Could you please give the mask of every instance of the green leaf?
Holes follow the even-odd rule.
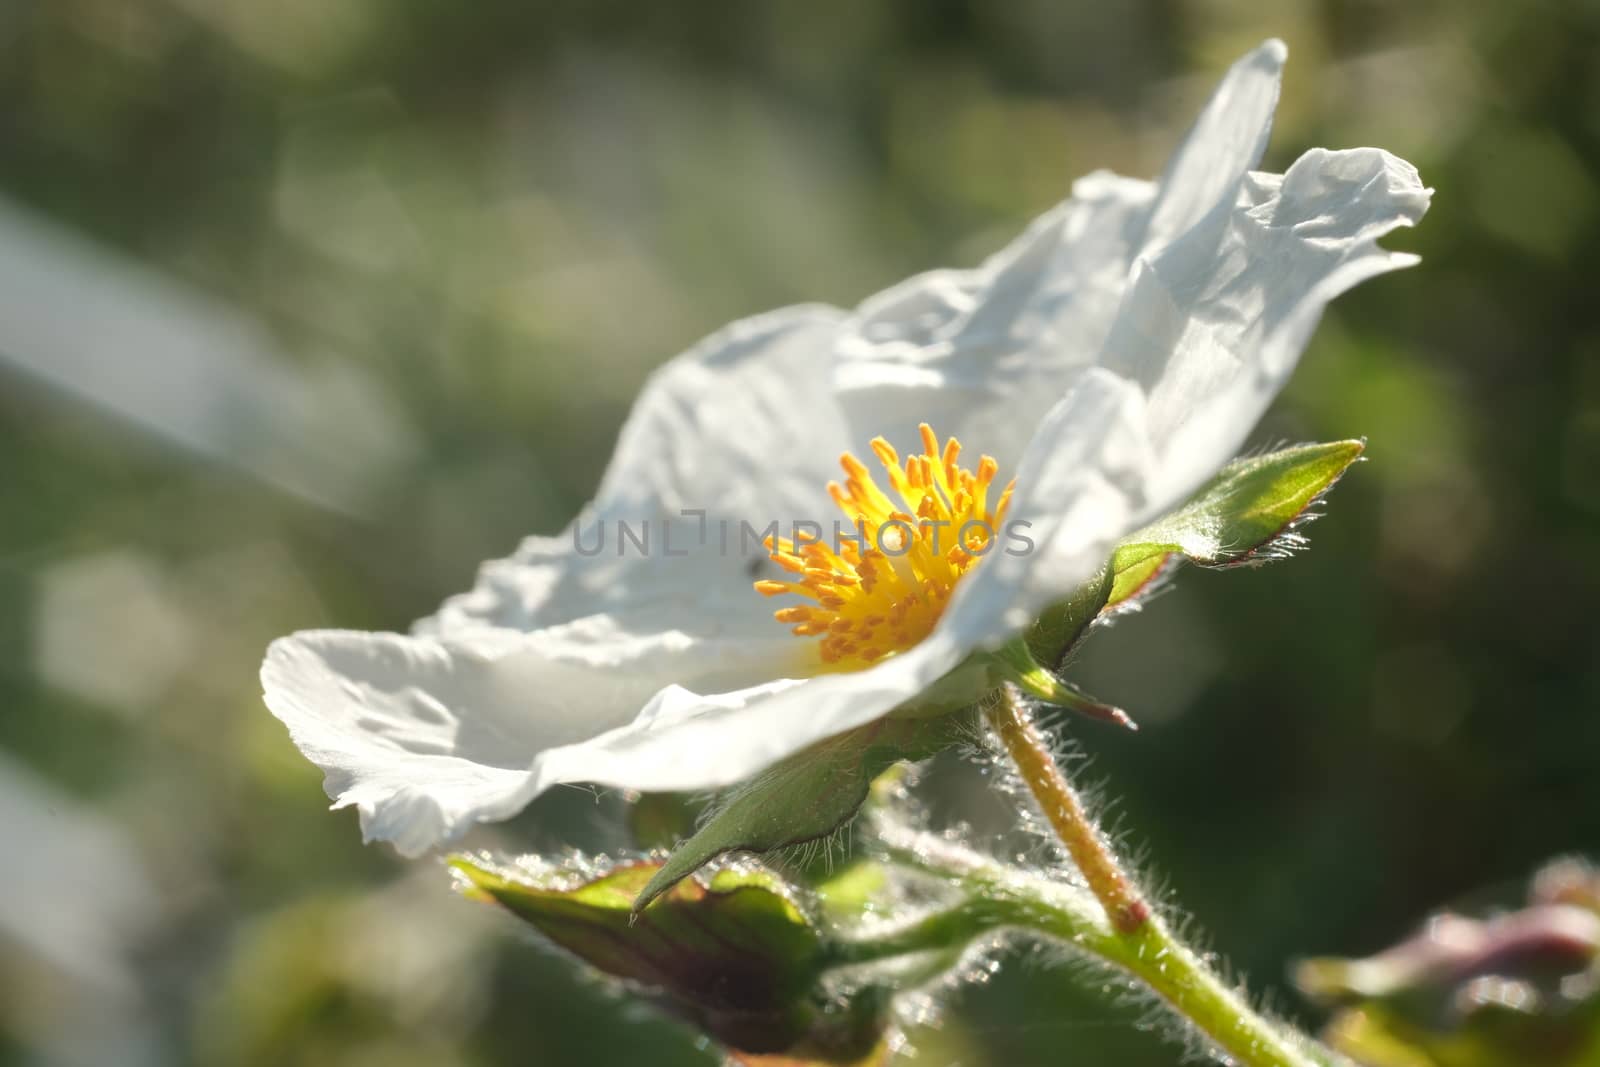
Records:
[[[494,862],[482,857],[454,856],[450,862],[465,895],[497,903],[556,944],[607,975],[629,982],[657,1005],[687,1020],[752,1063],[861,1065],[878,1053],[887,1026],[888,992],[868,987],[844,1004],[818,981],[831,959],[825,934],[777,876],[754,865],[724,868],[706,877],[678,880],[646,913],[635,913],[634,901],[661,865],[651,862],[626,864],[599,875]]]
[[[1114,552],[1112,559],[1112,588],[1104,606],[1108,609],[1130,602],[1149,590],[1169,565],[1181,559],[1206,567],[1234,566],[1274,558],[1296,544],[1295,527],[1308,518],[1308,510],[1362,454],[1365,444],[1358,439],[1300,446],[1237,461],[1229,465],[1179,509],[1130,536]]]
[[[931,717],[887,717],[819,743],[784,760],[732,793],[688,840],[678,847],[644,888],[634,908],[642,910],[666,890],[719,855],[736,850],[764,852],[825,837],[850,820],[866,798],[871,780],[898,761],[926,759],[974,729],[969,712]]]
[[[624,865],[592,880],[568,883],[559,875],[532,873],[461,856],[451,858],[450,866],[467,880],[470,895],[496,901],[556,943],[609,975],[656,988],[702,994],[731,1003],[766,1003],[793,995],[810,984],[821,948],[817,931],[775,877],[760,869],[719,871],[704,881],[690,879],[677,883],[646,916],[634,916],[633,902],[660,865],[646,862]]]

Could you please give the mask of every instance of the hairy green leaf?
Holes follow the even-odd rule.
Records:
[[[776,876],[753,864],[677,881],[644,914],[635,913],[634,902],[661,864],[653,862],[627,863],[598,876],[500,863],[458,855],[450,860],[464,894],[499,904],[547,938],[605,974],[630,982],[659,1006],[688,1021],[751,1063],[858,1065],[868,1062],[880,1051],[887,1024],[887,993],[869,988],[842,1004],[817,981],[831,959],[824,933]]]
[[[450,865],[466,879],[472,895],[490,898],[539,930],[545,936],[609,975],[657,988],[695,992],[729,1004],[763,1004],[792,995],[810,983],[821,943],[811,922],[772,875],[759,869],[718,871],[705,881],[687,879],[674,886],[646,916],[635,916],[633,903],[660,865],[646,862],[623,865],[593,880],[571,884],[464,857],[454,857]]]

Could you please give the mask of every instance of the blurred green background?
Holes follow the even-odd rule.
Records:
[[[1152,176],[1225,65],[1268,34],[1286,38],[1292,55],[1268,167],[1279,170],[1307,146],[1379,144],[1413,161],[1439,193],[1422,227],[1393,241],[1426,261],[1337,302],[1259,441],[1369,437],[1369,458],[1339,486],[1306,554],[1264,570],[1197,575],[1091,643],[1082,680],[1147,724],[1136,738],[1082,730],[1128,830],[1200,926],[1281,1012],[1318,1022],[1286,982],[1301,954],[1364,954],[1396,939],[1437,903],[1509,900],[1538,861],[1561,851],[1600,852],[1600,308],[1600,3],[1175,0],[445,4],[425,0],[5,0],[0,5],[0,882],[0,1064],[710,1064],[693,1035],[631,1007],[449,891],[443,869],[361,846],[353,812],[329,815],[316,773],[261,705],[255,670],[270,638],[306,626],[402,629],[527,533],[558,531],[592,491],[631,397],[648,371],[727,319],[802,299],[846,304],[927,266],[973,264],[1097,166]],[[956,997],[939,1023],[909,1030],[922,1064],[1174,1064],[1181,1051],[1060,969],[1016,965]],[[616,800],[568,790],[486,839],[506,847],[616,847]]]

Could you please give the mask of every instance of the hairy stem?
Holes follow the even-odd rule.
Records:
[[[1085,810],[1079,796],[1058,767],[1044,739],[1032,721],[1020,692],[1008,683],[1000,689],[1000,698],[986,707],[986,717],[1049,824],[1117,930],[1128,935],[1137,932],[1152,918],[1151,909]]]
[[[1061,937],[1137,977],[1227,1056],[1246,1067],[1302,1067],[1339,1062],[1305,1038],[1258,1015],[1238,991],[1230,987],[1156,915],[1056,763],[1017,689],[1007,684],[1000,699],[986,709],[986,715],[1030,792],[1105,914],[1098,928],[1084,924],[1081,905],[1065,887],[1045,892],[1033,877],[996,873],[994,865],[968,856],[946,855],[967,882],[978,881],[989,894],[1026,902],[1037,921],[1016,923],[1052,937]],[[925,856],[921,865],[930,871],[939,865],[923,845],[911,851]]]

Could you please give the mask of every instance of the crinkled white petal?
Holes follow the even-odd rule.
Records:
[[[734,523],[725,527],[728,544],[725,553],[715,521],[707,518],[703,544],[700,519],[628,520],[625,532],[617,520],[590,516],[556,538],[529,537],[511,558],[484,563],[472,591],[449,598],[435,615],[415,623],[416,634],[463,637],[485,630],[536,631],[556,626],[640,636],[675,630],[702,642],[721,642],[720,655],[732,655],[733,642],[753,642],[763,645],[788,637],[788,629],[773,621],[771,604],[752,593],[756,564],[765,564],[757,538],[747,529],[742,535]]]
[[[733,323],[714,333],[652,375],[630,413],[592,506],[558,537],[528,537],[509,558],[484,563],[472,591],[450,598],[436,615],[415,625],[419,633],[464,632],[491,626],[528,630],[594,617],[636,633],[670,628],[743,634],[764,642],[786,634],[751,592],[752,559],[760,550],[756,532],[777,520],[785,531],[795,519],[817,520],[833,508],[824,490],[850,440],[826,367],[825,354],[833,344],[846,313],[819,305],[788,308]],[[673,553],[692,552],[695,561],[686,564]]]
[[[644,637],[557,628],[529,633],[479,631],[468,640],[345,631],[307,631],[273,642],[261,671],[266,700],[304,754],[325,771],[325,788],[337,807],[358,806],[365,838],[392,841],[404,854],[416,854],[464,832],[473,822],[507,818],[556,781],[587,781],[580,763],[557,755],[566,747],[622,726],[675,683],[684,682],[712,691],[741,691],[753,683],[793,672],[796,642],[771,646],[769,660],[760,668],[722,658],[716,642],[698,642],[674,630]]]
[[[586,735],[594,728],[587,718],[592,688],[638,685],[634,699],[648,700],[649,677],[547,655],[531,641],[519,649],[469,648],[393,634],[311,630],[273,643],[261,671],[268,706],[287,726],[300,751],[325,771],[325,788],[337,807],[357,806],[366,839],[391,840],[403,854],[417,854],[464,828],[472,819],[509,817],[517,809],[513,800],[536,753]]]
[[[358,806],[366,835],[418,853],[484,820],[506,818],[553,784],[582,781],[643,790],[693,790],[731,784],[824,737],[869,722],[917,696],[975,649],[997,645],[1092,574],[1120,536],[1179,502],[1232,456],[1289,374],[1327,301],[1363,279],[1412,261],[1376,247],[1376,238],[1421,216],[1428,197],[1410,166],[1378,150],[1308,153],[1282,177],[1252,173],[1266,143],[1286,49],[1272,40],[1234,65],[1157,184],[1092,174],[1008,247],[974,270],[927,272],[867,300],[853,314],[822,307],[792,308],[732,324],[654,374],[630,416],[591,510],[560,538],[530,538],[509,558],[484,564],[475,587],[417,625],[415,636],[310,631],[275,643],[262,670],[268,702],[308,757],[324,768],[335,804]],[[749,585],[758,575],[736,525],[833,518],[824,490],[841,449],[861,450],[876,433],[911,451],[922,420],[999,459],[1019,477],[1011,512],[1028,544],[1006,537],[960,586],[934,633],[916,647],[856,673],[805,677],[809,642],[794,640]],[[618,554],[616,522],[652,523],[655,551]],[[612,538],[592,553],[592,537],[598,522]],[[683,556],[666,554],[664,522]]]
[[[730,693],[701,693],[684,686],[672,686],[657,694],[635,722],[602,735],[543,754],[533,792],[557,781],[584,781],[642,790],[689,791],[726,786],[747,778],[819,740],[871,722],[921,693],[958,664],[967,651],[947,634],[935,634],[908,651],[859,672],[784,679]]]
[[[1386,152],[1371,148],[1336,152],[1319,149],[1306,153],[1283,175],[1245,175],[1226,209],[1214,210],[1156,254],[1140,260],[1101,361],[1106,368],[1140,385],[1146,394],[1148,431],[1158,462],[1144,517],[1171,509],[1237,452],[1269,403],[1286,382],[1327,302],[1362,280],[1417,262],[1414,256],[1388,252],[1376,245],[1378,237],[1419,220],[1430,199],[1414,168]]]
[[[709,693],[738,692],[807,670],[809,649],[772,618],[772,605],[752,591],[758,545],[737,522],[815,518],[826,501],[825,484],[846,441],[826,370],[816,357],[829,348],[844,313],[806,306],[759,316],[721,330],[656,374],[634,408],[593,508],[558,538],[530,537],[511,558],[484,564],[475,587],[415,626],[415,636],[310,631],[275,643],[261,671],[267,701],[308,757],[322,768],[335,806],[357,805],[367,838],[391,840],[408,855],[459,835],[475,821],[504,818],[552,783],[586,779],[581,761],[557,753],[567,742],[594,738],[636,719],[654,696],[676,683]],[[621,523],[650,540],[648,551],[622,542]]]
[[[771,519],[817,514],[828,502],[823,486],[834,473],[838,453],[852,444],[827,373],[825,356],[838,332],[845,313],[816,304],[785,309],[733,323],[714,334],[652,375],[630,415],[597,493],[593,511],[599,515],[637,519],[652,515],[677,516],[682,509],[707,509],[714,515]]]
[[[916,425],[924,420],[997,458],[1005,470],[1015,470],[1042,417],[1100,357],[1138,256],[1152,254],[1219,205],[1231,205],[1240,180],[1259,160],[1266,145],[1287,49],[1274,39],[1234,63],[1156,184],[1098,172],[1075,182],[1070,199],[1036,219],[1015,241],[974,270],[931,270],[866,300],[839,340],[836,382],[856,443],[881,433],[902,451],[918,449]]]
[[[1217,209],[1218,205],[1231,203],[1238,183],[1260,160],[1266,148],[1280,91],[1282,70],[1288,54],[1283,42],[1272,38],[1234,63],[1159,178],[1160,193],[1142,238],[1140,253],[1148,258]]]
[[[589,645],[580,659],[577,646],[552,645],[539,635],[510,635],[466,645],[440,639],[344,631],[308,631],[274,642],[261,672],[268,703],[304,754],[325,771],[325,788],[337,807],[357,806],[365,839],[391,841],[402,854],[415,855],[461,835],[476,822],[506,819],[552,785],[577,781],[644,790],[696,790],[734,783],[819,739],[873,720],[934,682],[958,662],[964,651],[948,638],[933,639],[866,672],[770,681],[725,692],[713,682],[705,696],[669,681],[681,665],[681,650],[665,637],[627,650],[627,663],[613,663]],[[644,706],[632,723],[606,722],[596,708]]]
[[[839,337],[833,380],[856,444],[881,434],[902,452],[920,451],[918,424],[924,422],[995,457],[1005,470],[1015,470],[1039,417],[1093,361],[1113,320],[1157,190],[1153,184],[1098,172],[1074,183],[1072,198],[1036,219],[1019,238],[973,271],[943,270],[920,275],[865,301]]]

